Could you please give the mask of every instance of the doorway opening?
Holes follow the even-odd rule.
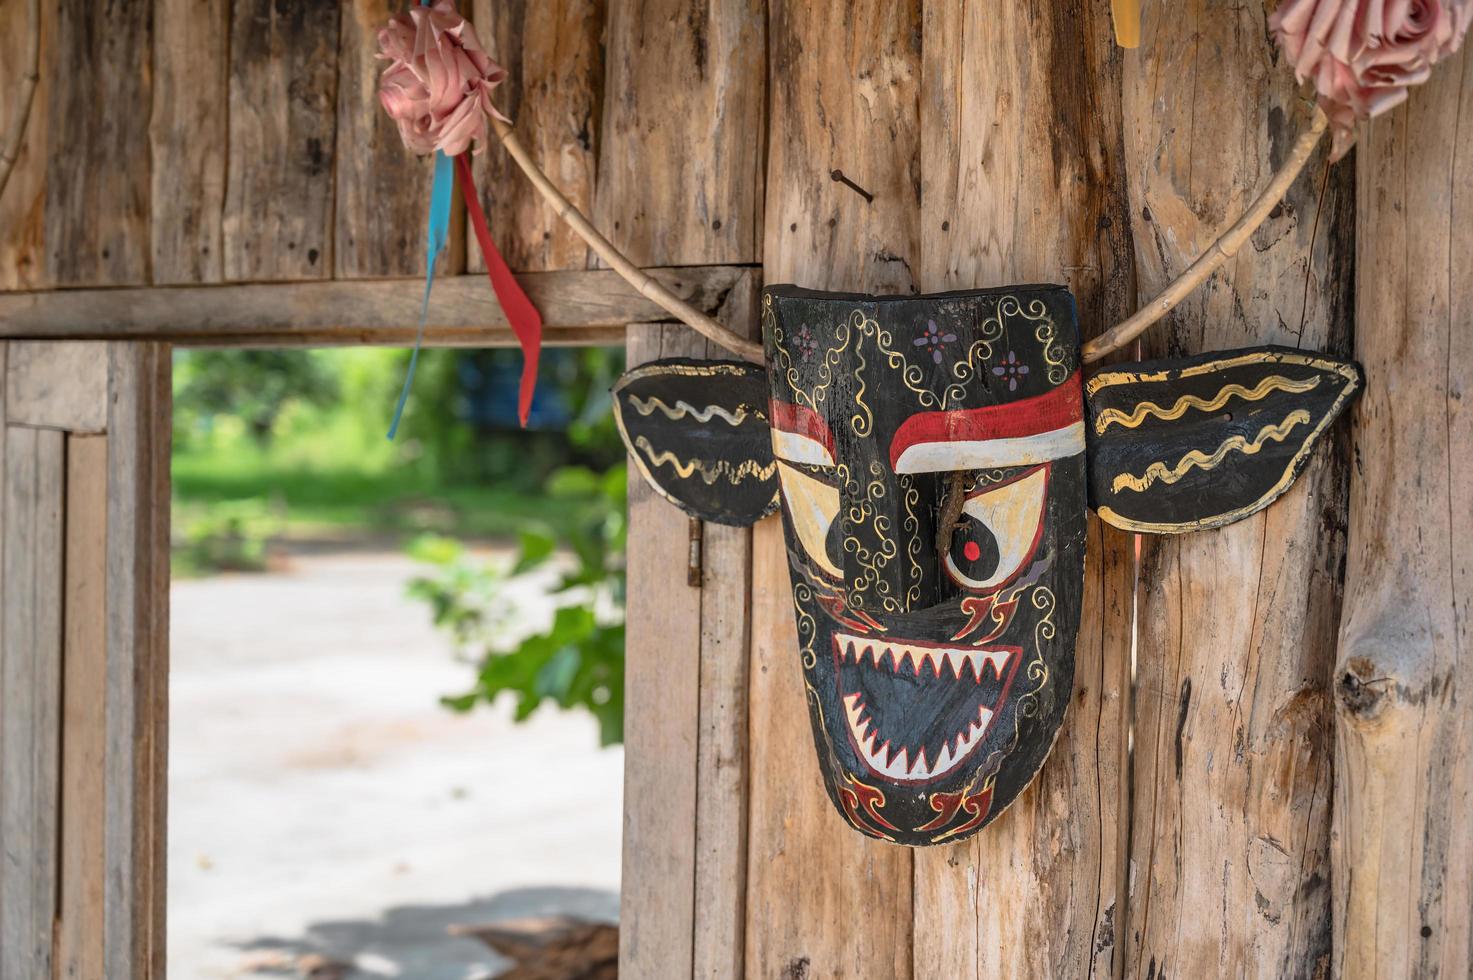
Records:
[[[515,351],[425,351],[397,441],[383,437],[408,355],[398,351],[354,348],[327,350],[181,350],[175,354],[170,706],[168,956],[174,974],[198,978],[391,977],[455,980],[495,976],[513,962],[508,938],[533,930],[535,945],[569,922],[589,926],[587,956],[615,954],[621,835],[624,455],[610,417],[606,389],[622,368],[622,350],[547,350],[530,428],[515,428]]]

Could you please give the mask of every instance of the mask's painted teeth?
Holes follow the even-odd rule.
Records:
[[[847,663],[868,663],[877,668],[884,668],[899,674],[902,670],[917,676],[930,675],[939,679],[966,680],[979,684],[988,669],[996,680],[1002,680],[1014,651],[1003,649],[994,650],[959,647],[935,647],[904,644],[878,638],[839,634],[834,638],[841,652],[841,661]]]
[[[859,693],[851,693],[843,697],[847,719],[854,742],[870,767],[877,773],[902,782],[927,781],[944,776],[963,761],[990,727],[994,710],[985,706],[979,707],[977,718],[956,736],[955,742],[945,745],[934,761],[927,760],[924,749],[917,750],[915,760],[908,759],[908,750],[904,748],[894,749],[889,741],[879,743],[872,721],[867,717],[866,708]]]

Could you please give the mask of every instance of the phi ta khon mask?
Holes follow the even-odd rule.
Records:
[[[1071,697],[1084,568],[1086,506],[1117,527],[1139,532],[1176,533],[1222,526],[1259,511],[1289,487],[1321,434],[1361,385],[1357,367],[1337,359],[1269,347],[1118,366],[1082,375],[1074,300],[1063,286],[1037,286],[896,297],[833,294],[778,285],[762,296],[766,370],[750,363],[665,360],[631,369],[614,389],[620,431],[639,470],[656,490],[695,517],[744,526],[782,508],[802,671],[815,745],[828,794],[847,823],[868,836],[915,846],[964,840],[996,818],[1035,777],[1057,737]]]

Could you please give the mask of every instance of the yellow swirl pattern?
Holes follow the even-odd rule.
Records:
[[[1175,466],[1169,469],[1161,462],[1152,463],[1140,477],[1122,473],[1112,482],[1112,491],[1117,493],[1124,489],[1142,492],[1158,481],[1169,484],[1177,482],[1193,468],[1212,470],[1231,452],[1237,451],[1249,456],[1258,453],[1268,441],[1283,441],[1296,425],[1310,423],[1310,414],[1304,410],[1296,410],[1288,415],[1282,423],[1267,426],[1258,433],[1251,442],[1241,435],[1226,439],[1210,456],[1196,449],[1185,455]]]
[[[749,415],[763,421],[765,416],[759,411],[749,412],[746,406],[738,406],[734,413],[719,405],[711,405],[704,409],[698,409],[684,400],[677,400],[674,408],[657,396],[644,399],[631,393],[626,397],[641,416],[649,416],[657,410],[671,420],[676,422],[690,416],[702,423],[709,423],[713,417],[719,417],[733,427],[741,425]]]
[[[635,446],[643,452],[653,466],[670,465],[682,479],[687,479],[697,472],[708,486],[723,476],[730,484],[737,485],[751,475],[763,480],[771,478],[776,470],[776,462],[771,462],[764,466],[753,460],[744,460],[736,466],[726,460],[718,460],[712,463],[695,460],[683,461],[671,451],[656,451],[644,435],[635,439]]]
[[[1270,376],[1262,380],[1250,390],[1237,383],[1226,385],[1209,401],[1194,395],[1182,395],[1169,410],[1152,401],[1141,402],[1128,414],[1122,409],[1108,409],[1100,413],[1095,420],[1095,431],[1102,434],[1110,424],[1119,424],[1127,428],[1137,428],[1149,415],[1164,420],[1172,420],[1182,417],[1191,407],[1207,413],[1218,410],[1235,396],[1250,401],[1258,401],[1275,391],[1300,393],[1312,390],[1321,382],[1319,377],[1297,380],[1279,376]]]

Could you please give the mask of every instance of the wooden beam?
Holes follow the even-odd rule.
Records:
[[[59,845],[60,728],[62,667],[62,612],[65,468],[63,432],[6,425],[4,453],[3,607],[0,611],[0,759],[0,943],[0,980],[27,980],[52,976],[53,916],[56,905]]]
[[[582,213],[591,215],[599,162],[606,0],[475,0],[461,5],[491,55],[509,74],[494,96],[500,109],[515,122],[521,140],[542,168]],[[549,208],[506,151],[496,145],[473,159],[477,188],[494,240],[511,268],[532,271],[587,268],[590,251],[576,232]],[[466,271],[484,271],[484,260],[477,242],[466,243]]]
[[[424,281],[396,279],[37,292],[0,294],[0,338],[169,340],[180,344],[216,346],[402,344],[414,342]],[[527,273],[518,278],[543,315],[549,344],[621,343],[626,324],[668,320],[668,314],[628,286],[617,274],[607,269]],[[431,301],[425,341],[437,345],[511,346],[516,344],[484,275],[463,275],[436,282]],[[699,309],[717,316],[732,288],[751,270],[745,266],[713,265],[648,270],[653,277]]]
[[[106,976],[150,980],[163,977],[166,871],[169,487],[169,449],[171,433],[170,349],[165,343],[111,343],[107,435],[105,634],[106,639],[105,786],[106,808],[103,958]]]
[[[1356,412],[1345,599],[1334,678],[1335,740],[1332,976],[1371,978],[1469,976],[1473,969],[1473,839],[1466,828],[1473,797],[1473,699],[1468,696],[1473,679],[1473,404],[1473,227],[1467,220],[1473,200],[1473,48],[1467,46],[1401,107],[1367,125],[1357,150],[1356,357],[1365,367],[1366,387]]]
[[[1345,541],[1345,483],[1350,454],[1329,438],[1289,491],[1267,510],[1223,529],[1168,537],[1143,536],[1139,593],[1130,908],[1120,928],[1127,944],[1125,976],[1324,976],[1330,951],[1329,910],[1330,679]],[[1309,124],[1311,108],[1272,46],[1263,5],[1152,1],[1143,5],[1143,34],[1151,43],[1125,59],[1125,148],[1141,297],[1152,296],[1203,252],[1277,168],[1282,153]],[[1322,149],[1247,247],[1143,339],[1144,356],[1176,355],[1270,343],[1347,354],[1350,338],[1351,197],[1346,172],[1328,170]]]
[[[231,5],[228,106],[218,108],[228,116],[226,184],[222,221],[224,277],[230,280],[325,279],[332,274],[334,178],[340,4],[315,4],[307,0],[236,0]],[[346,145],[346,153],[362,153],[362,146]]]
[[[920,252],[920,0],[866,0],[849,4],[780,0],[771,4],[769,44],[775,73],[771,97],[764,267],[768,281],[794,281],[810,287],[895,293],[910,292]],[[776,516],[759,523],[753,531],[750,786],[746,971],[747,977],[880,977],[904,980],[912,975],[912,850],[862,837],[847,826],[826,795],[811,731],[783,527]],[[872,203],[829,177],[839,167],[874,195]],[[928,924],[924,942],[955,924],[949,918]],[[939,976],[962,976],[948,966]]]
[[[660,497],[637,507],[630,499],[629,637],[625,667],[632,678],[669,661],[672,641],[694,624],[695,644],[678,651],[696,682],[666,680],[666,701],[645,701],[650,717],[626,739],[625,856],[621,903],[620,975],[631,977],[698,977],[704,980],[742,976],[747,896],[746,784],[748,633],[751,531],[704,527],[700,570],[690,573],[691,519]],[[762,142],[766,71],[765,0],[612,0],[607,6],[605,98],[593,212],[597,225],[635,261],[645,264],[705,262],[755,263],[759,260]],[[728,290],[721,319],[742,336],[756,335],[755,267]],[[661,354],[730,358],[682,327],[666,326]],[[678,622],[680,631],[669,636],[634,628],[641,611]],[[657,564],[634,569],[635,542],[647,539],[642,552]],[[570,34],[569,72],[579,72],[577,34]],[[691,753],[668,757],[658,754],[661,744],[674,744]],[[631,687],[626,717],[639,718]],[[630,363],[651,352],[630,345]],[[533,68],[532,49],[524,46],[524,70]],[[579,3],[545,4],[576,11]],[[650,835],[669,826],[669,839]],[[555,140],[533,149],[555,150]]]
[[[140,285],[149,280],[152,164],[147,116],[153,104],[151,59],[154,12],[150,3],[97,4],[91,0],[65,0],[56,6],[56,30],[50,54],[53,74],[46,113],[48,164],[43,209],[47,283],[77,286]],[[159,166],[180,163],[160,160]]]
[[[67,441],[67,471],[63,669],[61,712],[61,852],[54,966],[57,978],[104,977],[103,942],[105,927],[104,895],[107,869],[104,842],[106,811],[106,500],[108,455],[105,435],[68,436]]]
[[[621,897],[620,973],[649,978],[687,976],[691,972],[695,885],[697,764],[701,670],[702,589],[688,584],[688,518],[652,489],[631,466],[629,483],[628,588],[626,613],[624,834]],[[700,356],[706,341],[671,323],[630,327],[627,353],[630,366],[667,356]]]
[[[74,433],[99,433],[105,431],[107,414],[108,354],[105,344],[94,342],[71,343],[19,341],[10,344],[4,393],[8,423],[65,430]]]
[[[1105,1],[1048,0],[1029,4],[959,4],[951,0],[926,0],[923,44],[920,287],[937,291],[1033,282],[1066,282],[1077,299],[1082,330],[1087,336],[1131,312],[1134,284],[1120,132],[1120,63]],[[1091,519],[1087,536],[1085,584],[1068,715],[1037,778],[1001,817],[970,841],[915,852],[915,976],[1120,977],[1126,885],[1131,549],[1130,538]]]
[[[337,145],[344,149],[334,155],[335,197],[332,208],[333,235],[333,278],[343,279],[424,274],[426,221],[433,169],[432,157],[419,157],[404,147],[396,125],[380,104],[377,84],[386,64],[380,57],[377,35],[391,17],[404,10],[405,4],[396,0],[351,0],[338,5],[341,27],[337,53]],[[437,278],[464,271],[462,250],[463,237],[452,232],[437,264]],[[461,222],[464,210],[458,193],[452,198],[452,221]]]
[[[219,282],[223,277],[224,244],[222,230],[229,115],[227,111],[230,33],[230,0],[154,0],[153,103],[148,129],[153,166],[150,215],[152,282],[156,284]]]

